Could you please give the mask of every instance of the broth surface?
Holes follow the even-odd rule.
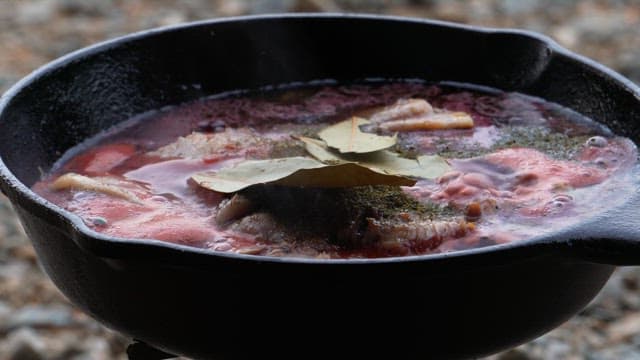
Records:
[[[119,237],[154,239],[220,251],[259,255],[328,258],[389,257],[452,251],[516,241],[551,232],[578,222],[623,202],[626,194],[636,189],[637,151],[631,140],[613,135],[607,128],[559,105],[523,95],[461,85],[399,82],[395,83],[313,86],[212,97],[138,116],[72,150],[33,188],[38,194],[81,217],[95,231]],[[366,133],[396,137],[397,142],[386,151],[403,159],[418,159],[424,155],[437,155],[446,161],[448,169],[435,178],[414,178],[414,186],[371,185],[327,188],[257,184],[229,194],[207,189],[194,181],[193,175],[204,172],[218,173],[248,161],[312,156],[300,138],[316,138],[328,126],[356,116],[371,121],[359,128]]]

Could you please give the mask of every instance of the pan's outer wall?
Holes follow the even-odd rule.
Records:
[[[534,338],[577,313],[598,292],[615,268],[571,260],[533,246],[518,262],[508,258],[508,252],[473,258],[478,268],[450,273],[434,272],[431,261],[403,261],[373,264],[333,264],[248,261],[239,258],[183,253],[181,258],[204,262],[207,266],[189,266],[187,261],[178,267],[152,257],[105,260],[77,246],[92,239],[12,187],[3,183],[34,245],[45,270],[73,303],[112,328],[169,351],[198,358],[239,358],[253,355],[281,357],[335,355],[340,347],[353,354],[393,355],[397,358],[467,357],[491,353]],[[11,99],[0,116],[0,153],[6,166],[23,183],[30,186],[66,150],[99,131],[141,112],[227,90],[318,79],[353,80],[372,77],[459,81],[524,92],[563,104],[610,125],[614,131],[638,141],[638,127],[627,120],[640,117],[638,100],[616,80],[559,51],[543,39],[516,33],[487,32],[427,22],[377,18],[332,16],[289,16],[215,22],[132,36],[65,59],[49,67]],[[451,259],[447,265],[454,268],[457,260]]]

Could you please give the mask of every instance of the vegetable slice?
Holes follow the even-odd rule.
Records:
[[[106,182],[106,181],[81,175],[74,173],[66,173],[55,180],[51,185],[51,189],[55,191],[72,189],[77,190],[90,191],[99,193],[124,199],[137,204],[142,204],[135,194],[128,190]]]
[[[443,113],[437,113],[426,115],[426,116],[389,121],[380,123],[378,128],[388,131],[409,131],[432,130],[455,129],[468,129],[474,126],[473,118],[469,114],[462,112],[447,112]]]

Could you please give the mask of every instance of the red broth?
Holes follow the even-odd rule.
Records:
[[[636,188],[634,177],[638,167],[636,146],[628,139],[615,136],[607,128],[559,105],[523,95],[461,85],[400,82],[383,84],[328,85],[221,95],[145,114],[102,134],[66,154],[33,189],[44,197],[81,217],[91,229],[109,235],[128,238],[153,239],[220,251],[266,256],[344,258],[403,256],[453,251],[523,240],[574,224],[623,201],[624,193]],[[473,119],[473,128],[397,131],[398,142],[392,150],[408,159],[424,154],[438,154],[448,162],[450,170],[434,179],[418,179],[415,185],[404,187],[376,186],[336,189],[323,189],[257,185],[241,191],[230,207],[232,195],[204,189],[190,179],[194,173],[219,170],[249,159],[264,159],[306,155],[296,136],[315,136],[322,128],[355,115],[370,119],[407,99],[423,99],[443,113],[464,112]],[[77,184],[62,188],[52,186],[60,175],[73,172],[116,188],[136,199]]]

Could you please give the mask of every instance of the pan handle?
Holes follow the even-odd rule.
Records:
[[[595,218],[554,236],[558,242],[563,243],[571,255],[593,262],[621,266],[640,265],[640,188],[622,205],[606,212]]]

